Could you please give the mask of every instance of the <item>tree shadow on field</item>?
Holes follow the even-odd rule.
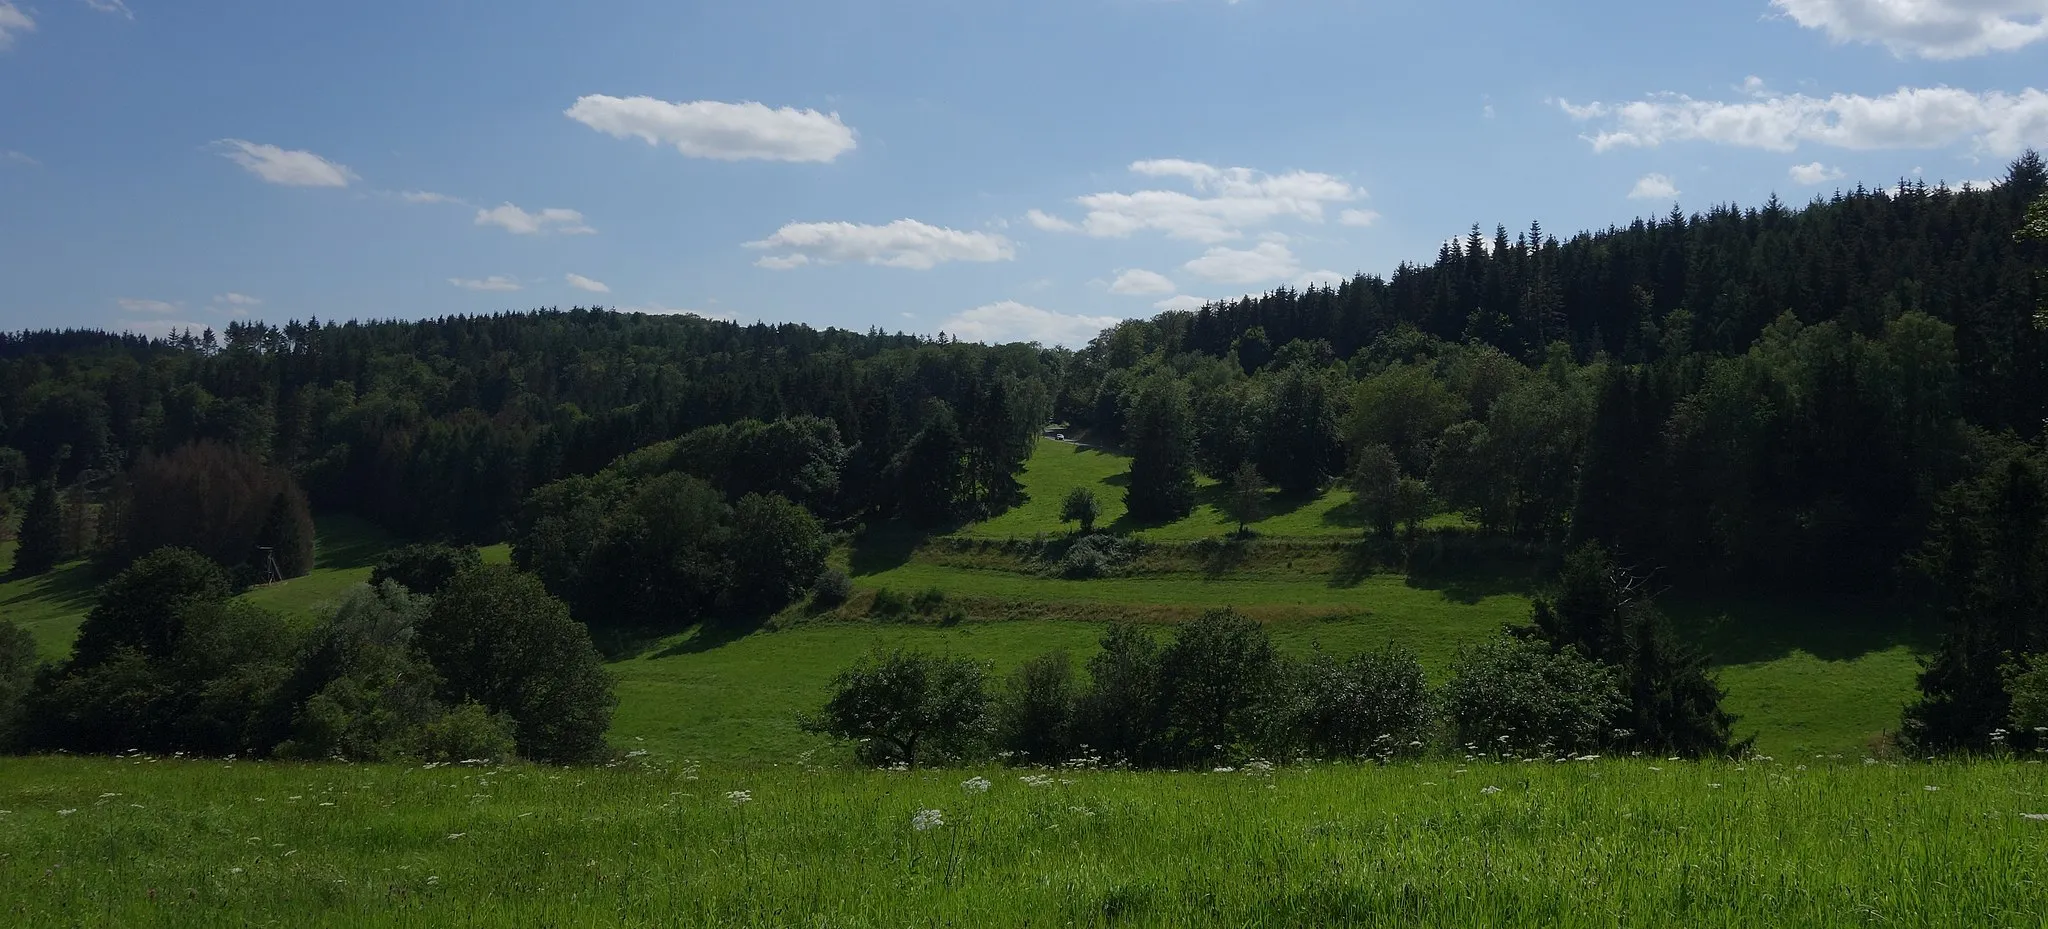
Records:
[[[849,558],[849,573],[856,578],[880,573],[905,565],[915,550],[930,538],[958,530],[958,525],[929,529],[916,527],[903,520],[893,520],[885,523],[869,524],[853,544]]]
[[[1658,605],[1678,629],[1718,665],[1737,665],[1773,661],[1801,651],[1823,661],[1847,661],[1900,646],[1925,654],[1937,646],[1943,631],[1939,616],[1914,604],[1866,598],[1823,598],[1674,592],[1659,598]]]
[[[1367,528],[1367,522],[1354,502],[1328,508],[1321,516],[1321,523],[1326,526],[1338,527],[1363,531]]]
[[[23,592],[0,602],[0,617],[12,612],[11,608],[23,608],[31,602],[54,606],[65,612],[81,611],[91,607],[96,599],[98,590],[92,564],[87,561],[77,561],[57,568],[28,584]],[[15,580],[13,576],[0,575],[0,580]]]
[[[393,540],[378,526],[360,518],[344,516],[331,516],[317,519],[315,530],[315,568],[322,570],[350,569],[371,566],[391,547]]]
[[[669,644],[649,656],[655,659],[668,658],[710,652],[748,637],[762,630],[765,624],[765,618],[752,618],[704,622],[698,625],[687,635]]]

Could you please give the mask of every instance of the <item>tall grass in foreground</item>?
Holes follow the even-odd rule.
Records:
[[[965,926],[2041,926],[2048,911],[2048,820],[2048,772],[2040,765],[1685,764],[1636,761],[1241,770],[1191,774],[1049,771],[860,772],[831,769],[328,767],[140,760],[18,759],[0,762],[0,917],[17,926]],[[978,772],[994,783],[985,792],[962,782]]]

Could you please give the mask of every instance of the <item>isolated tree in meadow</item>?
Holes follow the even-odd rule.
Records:
[[[1331,475],[1341,473],[1344,465],[1344,449],[1339,427],[1336,379],[1329,370],[1310,363],[1296,363],[1270,376],[1266,392],[1265,416],[1260,428],[1257,456],[1261,472],[1285,494],[1300,496],[1318,492]]]
[[[1277,706],[1280,656],[1263,626],[1231,609],[1213,610],[1179,627],[1172,641],[1159,653],[1157,682],[1160,717],[1164,724],[1161,744],[1166,762],[1177,765],[1201,764],[1232,754],[1263,747]]]
[[[1372,444],[1359,450],[1351,474],[1351,483],[1355,496],[1355,507],[1371,528],[1384,538],[1392,538],[1401,515],[1400,508],[1403,478],[1399,463],[1390,448],[1382,444]]]
[[[964,758],[982,746],[988,734],[990,707],[983,665],[969,659],[901,649],[886,651],[877,649],[834,678],[832,695],[818,714],[800,721],[806,730],[856,742],[856,751],[864,762],[879,765],[903,764],[914,768],[925,762]]]
[[[491,713],[507,715],[514,721],[519,754],[536,760],[560,764],[599,760],[607,750],[605,738],[616,702],[612,681],[585,627],[570,618],[567,606],[549,594],[537,578],[505,567],[489,566],[460,574],[436,597],[419,634],[420,646],[443,680],[441,699],[450,706],[475,702]]]
[[[1074,487],[1064,498],[1060,514],[1061,523],[1079,522],[1082,535],[1091,534],[1101,511],[1099,500],[1092,489],[1085,487]]]
[[[37,484],[25,511],[18,535],[19,543],[15,554],[14,573],[21,576],[35,576],[47,573],[62,560],[62,519],[60,502],[53,483],[46,481]]]
[[[1240,537],[1249,533],[1248,525],[1261,519],[1266,482],[1256,465],[1250,462],[1244,462],[1231,477],[1231,483],[1225,500],[1227,513],[1238,525],[1236,532]]]

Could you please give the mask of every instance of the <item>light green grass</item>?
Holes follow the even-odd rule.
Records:
[[[658,767],[587,770],[295,766],[134,760],[28,759],[0,765],[0,910],[16,926],[372,926],[1291,927],[1303,926],[1584,927],[2039,927],[2048,908],[2048,824],[2021,815],[2048,811],[2041,766],[1914,766],[1754,763],[1742,766],[1615,761],[1562,764],[1452,764],[1191,774],[1056,772],[1040,787],[993,768],[985,794],[963,789],[968,773]],[[920,810],[935,810],[944,824],[919,832],[911,823]]]
[[[16,542],[0,542],[0,615],[24,628],[34,636],[40,653],[47,658],[59,658],[69,652],[79,622],[90,608],[97,589],[89,564],[82,561],[69,563],[39,577],[17,578],[10,576]]]

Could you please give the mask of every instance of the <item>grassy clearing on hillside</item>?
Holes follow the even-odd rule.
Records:
[[[294,766],[129,760],[32,759],[0,767],[0,909],[20,925],[567,926],[1598,926],[2040,926],[2048,895],[2038,869],[2048,850],[2048,798],[2037,765],[1908,766],[1772,763],[1741,766],[1629,762],[1342,768],[1191,774],[987,771],[987,792],[965,790],[962,772],[651,768],[599,770]]]

